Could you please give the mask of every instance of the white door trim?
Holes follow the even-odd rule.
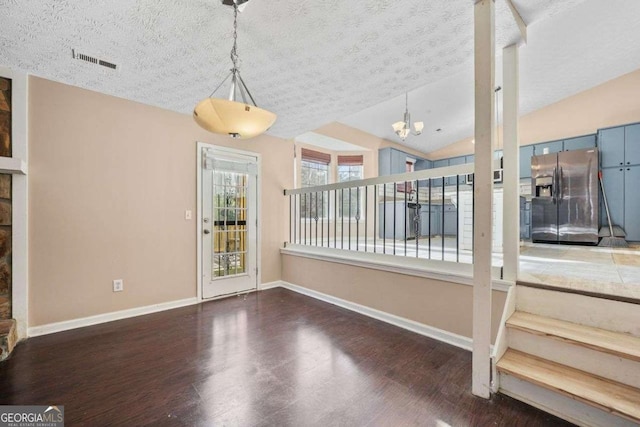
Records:
[[[215,149],[216,151],[255,157],[257,160],[258,173],[257,174],[257,209],[256,216],[258,223],[256,233],[256,264],[258,271],[256,277],[256,290],[262,282],[261,277],[262,270],[261,263],[262,259],[261,248],[261,240],[262,220],[261,216],[262,208],[262,202],[261,198],[262,190],[262,157],[260,153],[242,150],[201,142],[197,141],[197,167],[197,192],[196,196],[197,204],[197,215],[196,213],[197,225],[196,229],[197,237],[197,245],[196,249],[197,257],[197,297],[198,301],[205,301],[202,292],[203,280],[202,269],[203,265],[202,252],[202,200],[201,196],[202,192],[202,173],[203,159],[202,152],[204,148]],[[205,299],[208,301],[212,299]]]

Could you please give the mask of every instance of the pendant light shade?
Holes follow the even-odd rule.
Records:
[[[194,118],[198,125],[207,130],[214,133],[223,134],[236,138],[246,139],[254,137],[263,133],[271,127],[276,120],[277,116],[273,113],[255,106],[249,105],[244,103],[225,99],[211,98],[206,98],[198,103],[194,110],[193,114]]]
[[[254,137],[265,132],[273,125],[277,118],[275,114],[257,106],[254,99],[242,78],[238,66],[237,41],[237,28],[238,6],[249,0],[223,0],[223,4],[233,5],[234,9],[234,32],[233,37],[234,41],[231,53],[232,68],[230,73],[218,86],[209,97],[199,102],[194,109],[193,116],[197,124],[208,131],[219,134],[227,135],[233,138],[245,139]],[[227,82],[231,77],[231,88],[228,98],[214,98],[213,95]]]

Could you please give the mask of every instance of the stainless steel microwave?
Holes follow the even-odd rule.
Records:
[[[493,170],[493,179],[494,183],[502,183],[503,181],[503,169]],[[472,184],[474,180],[474,174],[472,173],[466,175],[466,183],[468,184]]]

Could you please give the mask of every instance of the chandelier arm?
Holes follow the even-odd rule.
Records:
[[[233,71],[232,70],[227,76],[214,90],[209,96],[210,97],[212,97],[226,82],[233,74]]]
[[[237,75],[241,85],[244,89],[250,98],[253,105],[257,107],[257,104],[254,99],[245,83],[241,76],[239,71],[237,71]]]

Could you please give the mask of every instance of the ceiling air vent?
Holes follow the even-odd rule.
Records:
[[[73,59],[79,60],[101,66],[114,70],[118,70],[118,65],[112,62],[101,59],[93,56],[78,52],[74,49],[72,49],[72,55]]]

